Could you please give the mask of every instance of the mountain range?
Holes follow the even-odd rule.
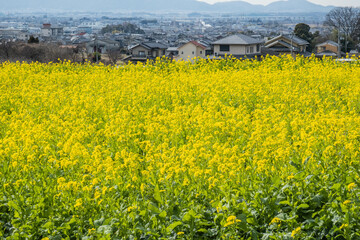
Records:
[[[210,4],[194,0],[104,0],[100,1],[90,0],[64,0],[60,1],[38,0],[13,0],[4,2],[0,6],[0,10],[5,11],[22,11],[26,10],[35,11],[45,11],[49,10],[68,11],[101,11],[122,12],[129,11],[160,12],[164,12],[168,11],[173,12],[188,12],[192,11],[199,12],[222,12],[245,13],[276,13],[323,12],[329,12],[333,7],[329,6],[324,6],[312,3],[306,0],[280,0],[267,5],[256,5],[243,1],[239,1],[223,2],[214,4]]]

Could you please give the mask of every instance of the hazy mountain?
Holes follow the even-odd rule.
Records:
[[[38,0],[14,0],[10,1],[6,1],[0,5],[0,10],[4,11],[25,10],[34,10],[38,11],[45,10],[62,10],[85,11],[149,11],[153,12],[176,11],[216,12],[231,12],[250,13],[273,12],[328,12],[331,8],[311,3],[306,0],[296,0],[280,1],[272,3],[266,6],[260,5],[255,5],[242,1],[237,1],[218,3],[212,5],[194,0],[109,0],[104,0],[100,1],[90,0],[64,0],[60,1]]]
[[[330,11],[333,7],[323,7],[325,6],[315,4],[305,0],[289,0],[287,1],[280,1],[274,2],[266,6],[265,9],[266,12],[299,12],[299,9],[301,9],[301,12],[326,12]]]
[[[247,12],[251,13],[260,12],[264,12],[265,8],[265,6],[261,5],[257,5],[251,4],[247,2],[241,1],[232,1],[230,2],[226,2],[218,3],[214,4],[211,6],[212,10],[216,11],[225,12],[240,12],[242,13]]]

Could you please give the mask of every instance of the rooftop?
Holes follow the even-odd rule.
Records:
[[[324,46],[330,44],[328,45],[332,45],[338,47],[339,46],[338,43],[335,42],[330,40],[328,40],[324,42],[316,45],[317,47],[320,46]]]
[[[145,47],[153,49],[154,48],[165,49],[169,48],[167,46],[161,43],[155,42],[144,42],[146,43],[142,43],[139,45],[145,46]]]
[[[234,35],[226,37],[215,42],[212,44],[223,44],[240,45],[259,44],[263,42],[261,41],[253,38],[242,34],[236,34],[238,35]]]
[[[310,43],[305,40],[294,35],[280,35],[268,41],[265,45],[269,44],[271,42],[276,41],[282,38],[284,38],[288,40],[288,41],[292,41],[294,43],[298,45],[307,45]]]

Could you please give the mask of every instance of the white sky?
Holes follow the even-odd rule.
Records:
[[[328,6],[326,5],[341,6],[360,6],[360,0],[309,0],[309,1],[314,3],[323,5]],[[253,4],[259,4],[266,5],[272,2],[278,1],[276,0],[242,0]],[[230,1],[228,0],[200,0],[208,3],[212,3]]]

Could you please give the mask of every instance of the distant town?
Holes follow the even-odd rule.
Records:
[[[318,57],[328,56],[335,57],[343,57],[347,55],[358,55],[360,46],[356,40],[345,33],[337,34],[339,30],[325,23],[328,17],[326,13],[307,14],[293,13],[247,15],[233,14],[207,14],[195,13],[169,14],[136,13],[132,14],[92,13],[75,13],[71,14],[47,13],[40,13],[4,14],[0,15],[0,61],[37,61],[44,62],[66,59],[74,61],[90,61],[116,64],[120,62],[143,62],[164,56],[174,59],[191,59],[195,57],[207,58],[215,58],[230,55],[239,58],[252,58],[264,55],[297,54],[309,56],[313,53]],[[307,32],[303,37],[299,37],[295,29]]]

